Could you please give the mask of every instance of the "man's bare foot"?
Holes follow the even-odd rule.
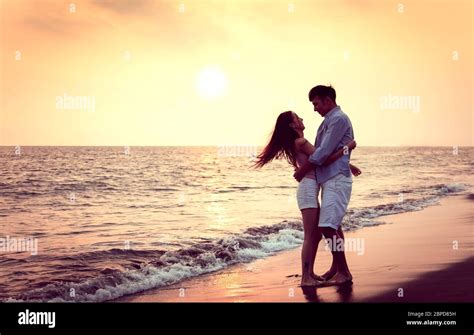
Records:
[[[317,275],[315,274],[311,274],[311,277],[316,280],[319,281],[326,281],[326,279],[322,276]]]
[[[315,279],[311,277],[309,278],[303,278],[301,281],[301,287],[311,287],[320,286],[325,283],[323,282],[325,281],[320,281]]]
[[[333,278],[337,273],[337,269],[335,267],[331,266],[331,268],[325,273],[321,276],[325,281],[327,281]]]
[[[342,285],[352,283],[352,275],[349,273],[342,274],[340,273],[336,273],[336,274],[331,280],[327,281],[326,282],[327,285]]]

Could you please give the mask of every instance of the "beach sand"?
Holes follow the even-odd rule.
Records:
[[[474,200],[464,195],[457,195],[441,199],[440,204],[417,211],[381,217],[377,220],[388,223],[379,226],[369,227],[346,233],[346,240],[359,243],[363,248],[346,251],[347,260],[354,278],[353,285],[339,287],[335,286],[305,289],[300,288],[300,248],[282,252],[267,258],[232,266],[220,271],[195,278],[164,288],[146,291],[116,300],[118,302],[304,302],[308,301],[323,302],[474,302],[474,283],[472,276],[474,267],[473,210]],[[321,241],[315,268],[317,274],[321,274],[329,268],[332,257]]]

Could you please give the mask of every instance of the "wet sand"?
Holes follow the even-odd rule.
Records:
[[[300,248],[279,253],[273,256],[246,264],[235,265],[221,271],[185,281],[165,288],[151,290],[118,299],[117,302],[303,302],[307,301],[326,302],[474,302],[474,283],[472,276],[474,267],[473,208],[474,200],[464,194],[443,198],[439,205],[428,207],[421,211],[411,212],[381,217],[379,221],[388,222],[386,224],[346,233],[346,240],[353,242],[352,246],[360,246],[346,251],[346,255],[354,280],[352,285],[341,287],[334,286],[304,289],[300,288]],[[315,272],[321,274],[329,268],[332,257],[321,241],[317,257]]]

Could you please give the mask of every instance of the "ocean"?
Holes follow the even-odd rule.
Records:
[[[0,301],[107,301],[149,289],[162,287],[236,264],[270,256],[279,251],[300,247],[303,237],[300,214],[296,202],[297,182],[292,178],[293,168],[284,161],[275,161],[258,171],[252,168],[253,155],[261,148],[250,147],[243,150],[223,150],[219,147],[9,147],[0,147]],[[472,193],[474,147],[357,147],[352,154],[352,162],[362,170],[362,175],[354,178],[352,196],[343,226],[346,231],[385,223],[384,215],[420,210],[437,204],[440,198],[462,193]]]

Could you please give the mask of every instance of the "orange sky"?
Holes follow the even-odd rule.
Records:
[[[211,0],[177,1],[140,0],[53,0],[1,0],[1,27],[0,145],[264,145],[279,113],[291,108],[303,118],[306,125],[306,137],[312,141],[322,119],[307,100],[307,92],[314,85],[331,83],[336,89],[340,106],[351,117],[358,145],[473,145],[473,0],[394,1],[382,0],[297,1]],[[58,107],[64,96],[85,97],[94,102],[94,108]],[[399,100],[412,101],[415,105],[396,105]]]

